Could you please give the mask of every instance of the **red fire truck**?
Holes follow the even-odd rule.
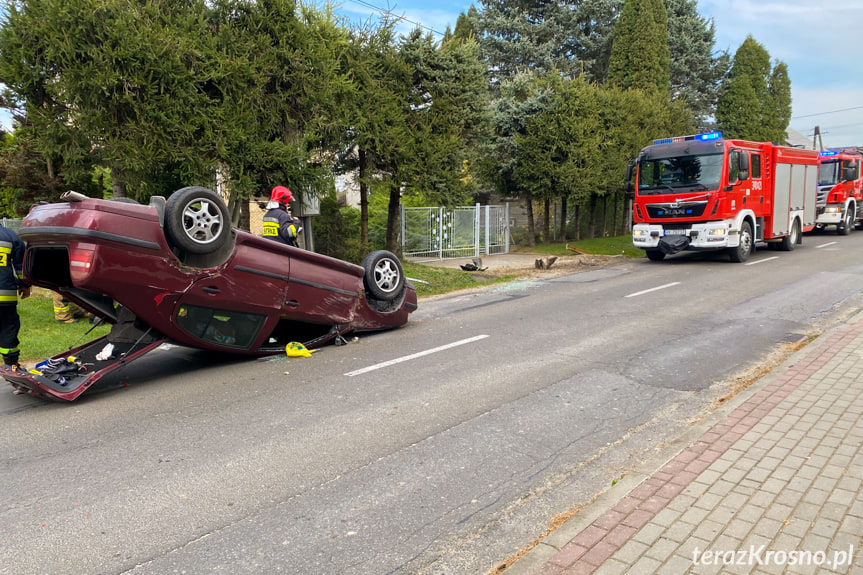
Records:
[[[721,132],[657,140],[643,149],[628,170],[626,188],[633,201],[633,244],[644,249],[648,258],[657,261],[683,250],[727,250],[732,261],[742,262],[748,259],[758,242],[767,242],[768,247],[789,251],[801,242],[802,233],[813,229],[815,224],[817,182],[819,156],[817,151],[749,141],[723,138]]]
[[[846,235],[852,231],[856,225],[863,223],[863,174],[861,174],[861,163],[863,163],[863,156],[855,147],[821,152],[821,165],[819,170],[818,183],[816,230],[821,230],[830,225],[835,225],[839,235]]]

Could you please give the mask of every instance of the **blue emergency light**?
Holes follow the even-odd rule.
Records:
[[[820,156],[833,156],[837,155],[837,152],[833,151],[822,151],[821,153],[820,151]]]
[[[722,138],[722,132],[710,132],[712,133],[707,133],[678,137],[654,140],[653,144],[657,145],[697,140],[698,141],[709,141]]]

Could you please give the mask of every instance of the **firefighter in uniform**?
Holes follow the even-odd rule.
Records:
[[[20,352],[18,335],[20,330],[20,319],[17,309],[18,298],[24,299],[30,295],[30,287],[24,283],[22,270],[25,246],[14,231],[0,225],[0,353],[3,357],[4,369],[19,370],[19,356]]]
[[[293,246],[298,247],[298,233],[302,230],[300,219],[292,216],[288,210],[292,195],[289,189],[283,186],[277,186],[272,189],[270,200],[266,207],[267,211],[263,219],[263,237]]]
[[[55,320],[60,323],[68,324],[69,323],[77,323],[81,317],[89,317],[89,314],[80,309],[76,304],[70,302],[59,293],[54,291],[53,298],[53,308]]]

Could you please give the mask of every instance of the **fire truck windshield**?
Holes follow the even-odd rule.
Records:
[[[664,158],[658,158],[644,159],[640,162],[638,176],[638,194],[647,195],[666,193],[670,190],[684,190],[701,191],[718,190],[720,182],[723,162],[723,153],[704,155],[688,155]]]
[[[824,161],[822,158],[822,162],[819,168],[818,177],[818,185],[824,186],[825,185],[836,185],[840,180],[840,162],[836,161]]]

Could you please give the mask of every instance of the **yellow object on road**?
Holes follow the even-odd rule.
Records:
[[[286,353],[288,357],[310,357],[315,350],[308,350],[302,343],[296,342],[290,342],[286,347]]]

